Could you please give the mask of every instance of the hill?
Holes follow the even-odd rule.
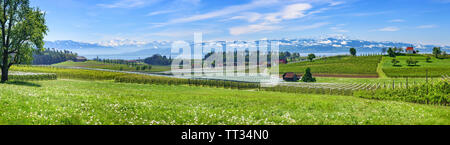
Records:
[[[311,68],[313,74],[317,76],[333,76],[356,77],[378,77],[377,68],[378,65],[381,60],[382,56],[360,56],[356,57],[350,56],[336,56],[332,57],[328,57],[317,60],[311,62],[307,61],[303,62],[287,64],[280,64],[280,73],[282,74],[288,72],[294,72],[298,74],[303,74],[306,68]]]
[[[450,59],[438,59],[433,57],[429,57],[432,59],[428,62],[426,60],[426,56],[424,55],[417,55],[415,56],[397,56],[396,58],[388,57],[383,57],[382,65],[382,69],[385,74],[389,77],[426,77],[426,72],[428,69],[428,77],[440,77],[445,74],[450,75]],[[418,61],[417,65],[412,66],[408,66],[407,62],[406,61],[411,58]],[[394,66],[392,62],[393,58],[399,61],[398,65]]]

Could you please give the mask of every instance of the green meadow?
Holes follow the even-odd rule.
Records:
[[[202,81],[192,82],[188,80],[174,79],[163,77],[132,75],[125,73],[78,69],[72,69],[49,66],[34,66],[18,65],[11,68],[12,72],[26,72],[55,74],[48,79],[43,76],[34,76],[30,78],[22,75],[19,79],[0,85],[0,124],[17,125],[155,125],[269,125],[439,125],[450,125],[450,107],[446,95],[448,83],[443,85],[440,90],[426,89],[427,93],[418,85],[411,85],[418,88],[409,88],[393,90],[385,89],[378,91],[363,91],[353,96],[310,94],[264,91],[259,91],[257,87],[249,87],[239,90],[242,85],[237,87],[221,87],[221,82]],[[387,77],[370,78],[319,77],[316,83],[335,83],[339,85],[352,84],[389,84],[393,82],[401,85],[406,83],[406,78],[391,78],[394,73],[384,70],[408,68],[403,63],[398,67],[389,67],[389,57],[375,56],[354,57],[348,56],[341,56],[317,60],[313,62],[304,62],[281,65],[281,71],[302,73],[304,67],[311,67],[315,74],[377,75],[382,68]],[[431,63],[422,64],[422,60],[418,59],[419,63],[414,69],[435,68],[447,75],[446,59],[432,59]],[[56,66],[71,66],[112,69],[101,65],[96,62],[89,61],[81,63],[69,62],[58,64]],[[427,80],[422,77],[407,78],[409,84],[424,84]],[[428,80],[433,84],[443,80],[437,76]],[[436,104],[432,105],[430,101],[436,102],[436,98],[441,100],[441,105]],[[428,99],[420,98],[417,94],[428,95]],[[220,83],[214,85],[207,83]],[[401,57],[397,59],[408,59]]]
[[[0,84],[0,123],[5,124],[36,124],[41,125],[54,124],[58,125],[81,124],[93,125],[98,124],[108,125],[119,124],[131,125],[136,124],[150,125],[163,124],[211,124],[215,125],[222,124],[232,125],[239,124],[270,124],[332,125],[337,124],[343,125],[410,124],[450,124],[450,109],[446,106],[427,105],[392,101],[371,100],[348,96],[313,95],[303,94],[294,94],[275,92],[265,92],[186,86],[148,85],[115,83],[110,81],[57,80],[53,81],[32,81],[28,83],[18,83]]]

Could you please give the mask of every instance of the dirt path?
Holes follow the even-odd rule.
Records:
[[[382,59],[378,64],[377,68],[377,72],[380,78],[388,78],[386,74],[383,72],[382,67],[385,57],[382,57]]]

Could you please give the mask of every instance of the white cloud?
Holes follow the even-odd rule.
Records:
[[[321,44],[331,44],[333,42],[330,40],[324,40],[319,42]]]
[[[435,28],[439,26],[433,24],[431,25],[423,25],[415,27],[417,28],[422,29],[426,29]]]
[[[338,1],[336,2],[330,2],[330,6],[335,6],[340,5],[346,3],[342,1]]]
[[[343,29],[343,26],[347,25],[345,24],[339,24],[333,27],[330,27],[330,29],[336,32],[345,33],[350,31]]]
[[[252,10],[259,8],[272,7],[279,7],[280,5],[296,3],[302,2],[305,3],[328,3],[331,5],[339,5],[343,3],[339,2],[334,2],[331,0],[313,0],[315,1],[307,0],[252,0],[250,3],[244,4],[225,7],[225,8],[218,10],[202,14],[199,14],[187,17],[173,19],[168,21],[163,24],[154,27],[160,27],[173,24],[181,23],[185,23],[204,20],[209,19],[221,17],[244,12]],[[300,11],[310,4],[293,4],[295,5],[290,5],[284,9],[286,11],[277,13],[273,13],[269,16],[267,15],[263,18],[269,19],[276,21],[282,19],[293,19],[302,17],[306,14]],[[258,14],[252,13],[255,14],[249,17],[245,15],[241,15],[235,16],[223,21],[229,20],[233,20],[242,19],[246,20],[250,22],[255,22],[260,19]],[[255,16],[257,17],[250,17]]]
[[[376,31],[389,32],[399,31],[400,29],[397,27],[389,26],[391,27],[387,27],[379,29]]]
[[[285,7],[280,11],[275,13],[264,14],[263,22],[262,22],[258,24],[253,24],[246,26],[242,26],[234,27],[230,28],[230,34],[235,35],[239,35],[248,33],[252,33],[264,31],[269,31],[279,29],[283,27],[279,26],[274,26],[274,24],[278,24],[284,20],[289,20],[301,18],[306,16],[305,11],[310,9],[313,7],[309,4],[300,3],[296,4],[289,5]],[[299,27],[298,29],[312,29],[307,27],[318,27],[316,26],[306,26],[302,28]],[[261,14],[257,14],[260,16],[261,18]]]
[[[228,15],[244,11],[253,9],[264,6],[269,6],[267,5],[273,4],[278,2],[278,0],[255,0],[250,3],[241,5],[231,6],[224,8],[220,10],[215,11],[203,14],[196,15],[184,18],[173,19],[166,24],[180,23],[184,23],[202,20]]]
[[[342,47],[342,45],[334,44],[331,46],[336,47]]]
[[[200,0],[180,0],[181,2],[188,3],[196,5],[200,3],[202,1]]]
[[[192,36],[195,34],[193,33],[198,33],[200,32],[204,34],[209,34],[219,32],[216,30],[211,30],[204,29],[200,30],[165,30],[157,32],[145,34],[144,37],[152,36],[169,37],[181,37]]]
[[[389,20],[389,22],[394,23],[398,23],[405,22],[405,20],[401,19],[392,19],[394,20]]]
[[[98,6],[108,8],[132,8],[144,6],[148,4],[155,3],[159,1],[160,0],[117,0],[116,2],[109,4],[98,4]]]
[[[280,26],[276,26],[261,24],[253,24],[255,25],[242,26],[238,27],[234,27],[230,28],[230,34],[235,35],[239,35],[249,33],[253,33],[263,31],[270,31],[278,29],[282,29],[281,28]]]
[[[235,16],[228,19],[226,20],[245,20],[249,22],[256,22],[256,21],[261,19],[262,15],[258,13],[244,13],[243,15]]]
[[[299,4],[295,4],[286,6],[282,11],[275,13],[271,13],[266,15],[265,20],[266,20],[273,23],[277,23],[282,21],[283,20],[287,20],[300,18],[306,16],[305,11],[311,9],[312,7],[310,4],[300,3]]]
[[[342,29],[340,28],[333,27],[329,28],[336,32],[345,33],[350,32],[348,30]]]
[[[295,26],[288,29],[286,30],[293,31],[300,31],[305,30],[318,28],[329,24],[330,23],[324,22],[319,22],[321,23],[316,23],[309,25]]]
[[[148,14],[147,16],[153,16],[158,15],[172,13],[177,11],[173,10],[164,10],[162,11],[155,11]]]

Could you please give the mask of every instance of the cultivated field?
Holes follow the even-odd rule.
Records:
[[[407,82],[411,84],[418,83],[422,83],[426,82],[426,78],[407,78],[409,79],[403,78],[351,78],[333,77],[319,77],[321,78],[317,78],[317,83],[366,83],[370,84],[379,83],[383,84],[385,83],[389,84],[390,83],[405,83]],[[429,78],[428,80],[429,82],[433,81],[437,81],[440,79],[438,78]]]
[[[441,77],[441,76],[446,74],[450,74],[450,59],[439,59],[432,57],[431,58],[430,62],[426,62],[426,56],[397,56],[395,59],[399,61],[400,63],[396,66],[395,67],[391,61],[395,58],[384,56],[386,57],[383,57],[382,65],[382,69],[385,74],[389,77],[426,77],[426,72],[428,69],[428,77]],[[415,66],[408,66],[407,62],[405,61],[410,58],[412,58],[418,61],[417,65]]]
[[[294,72],[298,74],[303,74],[306,68],[310,67],[313,74],[318,75],[341,76],[339,75],[350,76],[359,76],[376,77],[378,76],[377,71],[377,67],[382,57],[380,56],[362,56],[358,57],[346,56],[336,56],[334,57],[323,58],[312,62],[303,62],[288,64],[281,64],[279,69],[281,74],[288,72]]]
[[[136,70],[136,67],[134,67],[124,64],[102,63],[104,62],[93,61],[79,62],[67,61],[65,62],[64,62],[52,65],[53,66],[73,67],[77,67],[96,68],[101,69],[120,70],[127,71],[146,72],[157,72],[170,71],[170,66],[163,66],[155,65],[151,65],[151,69],[141,70]]]
[[[450,124],[450,109],[445,106],[425,105],[402,102],[370,100],[347,96],[313,95],[272,92],[261,92],[202,87],[183,86],[125,84],[105,81],[56,80],[58,81],[47,81],[29,82],[36,85],[10,84],[0,84],[0,123],[5,124],[230,124],[361,124]]]
[[[128,74],[124,73],[117,72],[99,71],[93,70],[75,69],[71,69],[55,67],[43,66],[35,66],[19,65],[17,66],[12,66],[11,69],[12,71],[27,72],[48,73],[54,73],[59,77],[57,78],[72,79],[95,80],[115,80],[113,79],[119,76],[126,75]]]
[[[61,67],[19,65],[11,67],[11,71],[22,75],[11,76],[18,80],[0,84],[0,124],[143,124],[196,124],[225,124],[230,125],[273,124],[332,125],[337,124],[341,125],[414,124],[439,124],[450,125],[449,92],[449,75],[429,79],[427,84],[425,78],[360,78],[320,77],[316,83],[283,83],[279,86],[271,88],[261,88],[260,84],[212,80],[193,80],[94,70],[59,68]],[[380,67],[385,68],[385,62],[389,62],[385,57],[380,64],[382,56],[372,56],[356,57],[344,56],[317,60],[313,62],[304,62],[282,65],[280,70],[300,73],[307,67],[322,74],[360,76],[377,76]],[[445,60],[434,60],[436,67],[447,69],[449,66],[443,66]],[[66,66],[81,66],[71,62],[65,62]],[[419,65],[417,69],[423,68]],[[84,62],[88,64],[93,62]]]

